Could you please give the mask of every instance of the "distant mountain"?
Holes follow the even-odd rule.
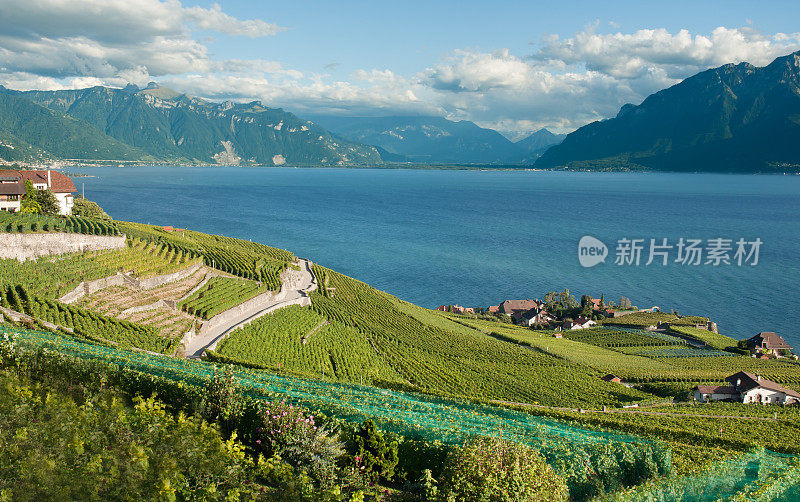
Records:
[[[126,146],[112,155],[110,146],[94,145],[90,141],[72,142],[70,146],[42,145],[37,141],[21,138],[61,158],[60,150],[69,149],[69,158],[90,158],[129,159],[133,155],[152,158],[162,161],[229,164],[290,165],[360,165],[381,163],[380,156],[374,147],[353,142],[334,136],[321,127],[280,109],[267,108],[257,101],[243,104],[229,102],[215,103],[188,96],[151,84],[143,90],[133,85],[123,89],[96,87],[79,90],[35,91],[19,92],[0,88],[0,95],[34,103],[53,111],[52,115],[71,120],[87,131],[100,132],[103,138],[116,140],[116,145]],[[39,114],[27,121],[29,127],[51,137],[52,120]],[[99,146],[109,152],[105,157],[92,153]]]
[[[480,127],[469,121],[451,121],[441,117],[421,116],[351,117],[331,116],[315,116],[314,121],[347,139],[373,145],[385,150],[384,160],[405,159],[409,162],[428,163],[470,163],[482,164],[522,162],[527,152],[496,131]]]
[[[649,96],[638,106],[630,104],[623,106],[615,118],[589,124],[568,135],[562,143],[547,150],[534,164],[539,168],[641,168],[676,171],[739,172],[800,172],[800,52],[777,58],[766,67],[756,67],[748,63],[730,64],[702,72],[678,84]]]
[[[61,112],[51,110],[16,95],[10,94],[0,85],[0,158],[13,161],[42,160],[52,158],[73,159],[77,158],[99,160],[109,159],[124,160],[132,160],[147,157],[145,152],[115,139],[94,127]]]
[[[516,142],[516,145],[525,150],[529,155],[538,156],[552,146],[560,143],[566,136],[566,134],[554,134],[545,128],[543,128]]]

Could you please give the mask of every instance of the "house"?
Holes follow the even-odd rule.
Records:
[[[26,192],[21,173],[15,170],[0,170],[0,211],[4,211],[14,213],[20,211],[21,207],[21,198]]]
[[[602,377],[601,378],[601,379],[607,382],[616,383],[620,383],[622,382],[621,378],[613,374],[608,374]]]
[[[439,311],[443,311],[444,312],[448,310],[448,307],[444,305],[439,305],[435,310]]]
[[[464,308],[463,311],[463,313],[468,314],[475,314],[475,309],[473,308]]]
[[[588,328],[593,326],[597,324],[596,322],[586,317],[581,316],[576,319],[575,320],[575,324],[579,325],[582,328]]]
[[[489,313],[492,314],[496,314],[500,313],[500,307],[499,305],[497,306],[489,306],[488,309]]]
[[[530,327],[530,326],[549,324],[554,319],[544,308],[540,307],[528,310],[522,314],[519,319],[520,324]]]
[[[528,299],[524,300],[506,300],[499,305],[499,311],[508,315],[516,322],[519,322],[524,314],[532,309],[537,309],[545,307],[542,303],[536,300],[531,300]]]
[[[465,310],[465,308],[461,306],[457,305],[454,305],[450,307],[450,310],[452,313],[463,314]]]
[[[750,354],[756,356],[760,356],[769,354],[778,357],[782,357],[781,351],[791,351],[792,348],[784,339],[773,332],[761,332],[746,341]]]
[[[800,393],[784,387],[779,384],[747,372],[741,371],[730,376],[725,379],[730,385],[726,386],[698,386],[693,389],[694,398],[699,401],[704,402],[724,400],[737,401],[744,403],[779,404],[800,404]]]
[[[563,338],[563,337],[562,333],[558,332],[555,332],[553,336],[554,338],[558,338],[559,339]]]
[[[22,176],[23,181],[30,181],[35,189],[40,190],[49,189],[54,195],[59,205],[59,211],[63,216],[71,215],[74,200],[73,195],[76,191],[76,187],[70,178],[59,171],[49,170],[23,170],[19,171]]]

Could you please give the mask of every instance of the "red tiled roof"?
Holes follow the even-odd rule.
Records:
[[[76,191],[76,187],[70,178],[59,171],[49,170],[51,182],[49,189],[55,193],[72,193]],[[29,170],[27,171],[20,171],[24,180],[29,180],[35,184],[39,184],[43,183],[47,184],[48,180],[48,170]]]

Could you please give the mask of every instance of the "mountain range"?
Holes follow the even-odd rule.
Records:
[[[777,59],[765,67],[756,67],[748,63],[729,64],[699,73],[648,97],[639,105],[628,104],[622,107],[616,117],[586,125],[569,134],[560,144],[549,149],[534,163],[537,168],[617,169],[622,168],[676,171],[738,172],[800,172],[800,51]]]
[[[98,86],[79,90],[37,91],[19,92],[0,87],[0,146],[0,155],[5,153],[14,160],[32,157],[109,160],[136,160],[181,163],[284,165],[369,165],[383,162],[373,146],[348,141],[333,135],[321,127],[278,108],[267,108],[257,101],[247,103],[215,103],[181,94],[152,84],[143,90],[135,86],[119,89]]]
[[[516,143],[511,141],[497,131],[480,127],[471,121],[452,121],[442,117],[424,116],[347,117],[343,116],[315,116],[311,119],[344,138],[377,146],[384,161],[422,163],[497,164],[518,164],[535,157],[548,147],[562,140],[564,136],[557,136],[543,129]]]

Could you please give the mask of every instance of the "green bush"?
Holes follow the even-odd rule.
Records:
[[[566,483],[545,461],[544,457],[536,451],[524,445],[497,438],[477,437],[465,443],[463,447],[455,449],[449,458],[439,483],[437,500],[444,502],[468,501],[517,502],[550,501],[567,500],[569,493]]]
[[[398,441],[388,442],[381,431],[377,427],[373,420],[369,419],[363,422],[352,434],[347,442],[348,458],[357,468],[363,476],[374,482],[380,479],[389,481],[394,475],[394,470],[398,462]]]

